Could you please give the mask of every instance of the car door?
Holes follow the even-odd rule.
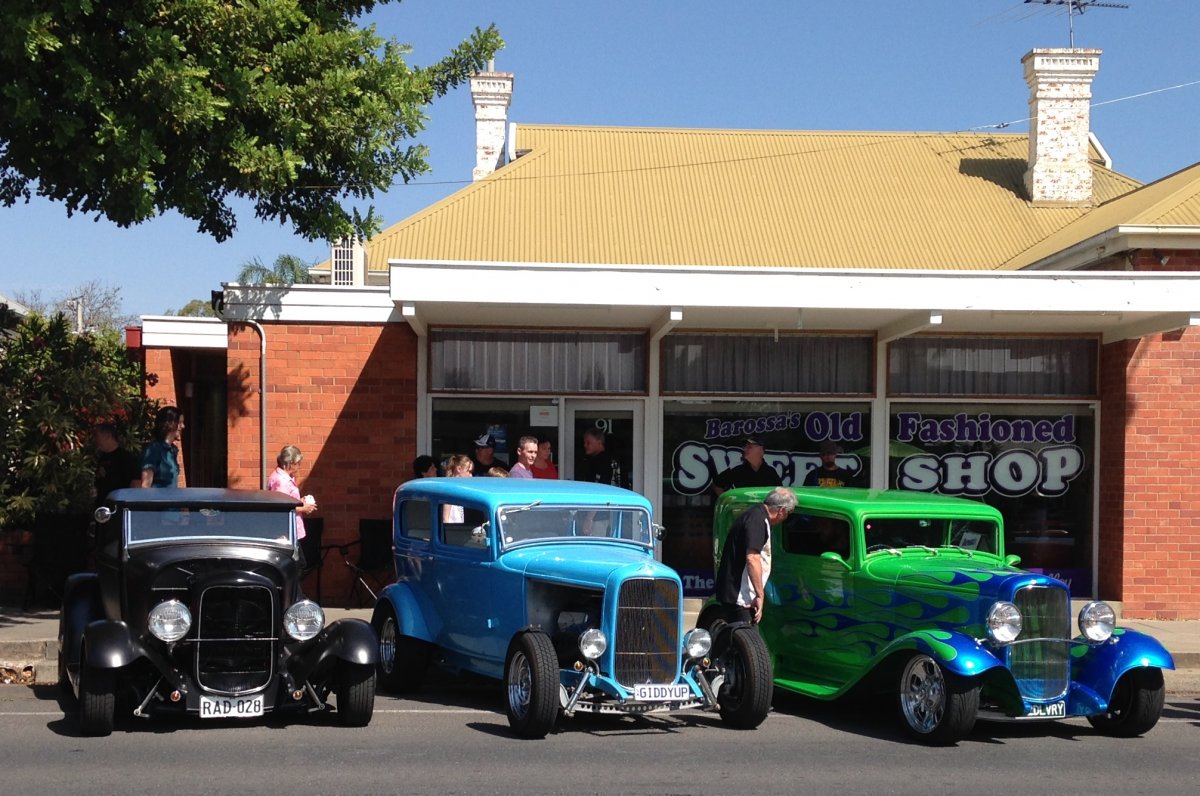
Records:
[[[774,655],[776,678],[802,682],[835,690],[847,681],[861,665],[863,653],[861,628],[855,618],[853,576],[850,568],[852,524],[848,517],[804,510],[792,514],[783,525],[772,531],[772,569],[768,584],[768,601],[763,620],[763,631]]]
[[[497,566],[492,531],[488,524],[489,515],[482,506],[463,505],[461,518],[456,514],[450,518],[439,512],[438,530],[435,541],[436,577],[431,589],[444,630],[438,642],[446,649],[467,657],[465,664],[474,670],[498,676],[510,640],[500,621],[501,613],[515,611],[511,604],[520,594],[519,576],[508,576]]]

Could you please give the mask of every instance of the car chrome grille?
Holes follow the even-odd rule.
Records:
[[[678,673],[680,646],[678,635],[680,604],[679,587],[673,579],[632,579],[624,582],[619,589],[615,638],[613,643],[616,681],[627,687],[647,683],[673,683]]]
[[[267,685],[272,676],[275,647],[276,602],[273,590],[263,586],[214,586],[204,590],[201,596],[196,633],[196,681],[202,688],[218,693],[234,695],[260,689]]]
[[[1022,632],[1008,649],[1009,668],[1023,697],[1029,699],[1054,699],[1066,694],[1069,682],[1070,657],[1068,640],[1070,628],[1069,597],[1065,590],[1057,587],[1033,586],[1017,590],[1014,601],[1022,616]]]

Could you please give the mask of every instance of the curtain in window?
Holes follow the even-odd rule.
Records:
[[[445,392],[594,393],[644,393],[646,388],[646,339],[643,333],[603,332],[556,332],[491,330],[431,330],[431,390]]]
[[[1097,392],[1098,349],[1096,339],[965,337],[911,337],[892,342],[889,347],[890,394],[914,396],[1094,396]]]
[[[845,395],[870,393],[872,389],[872,337],[840,335],[768,335],[671,334],[663,339],[663,393],[712,393]]]

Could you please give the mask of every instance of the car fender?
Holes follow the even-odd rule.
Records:
[[[62,659],[73,674],[77,669],[85,629],[91,622],[104,618],[104,613],[100,590],[99,576],[94,573],[77,573],[68,577],[65,586],[59,625],[58,637]]]
[[[998,667],[1003,668],[1005,664],[993,651],[970,636],[945,630],[923,629],[900,636],[880,652],[875,660],[883,660],[897,652],[911,651],[924,653],[940,663],[949,672],[964,677],[973,677]]]
[[[90,623],[84,628],[83,641],[87,665],[100,669],[114,669],[123,667],[147,656],[147,652],[137,640],[125,622],[102,619]]]
[[[420,597],[409,584],[401,582],[391,584],[384,589],[379,598],[381,602],[385,600],[391,604],[403,635],[434,643],[441,624],[437,617],[430,617],[431,621],[427,621],[426,612],[422,609]]]
[[[341,619],[331,623],[319,634],[294,652],[287,663],[288,670],[299,681],[312,679],[317,674],[319,680],[336,668],[332,665],[337,661],[358,664],[378,664],[378,637],[373,627],[363,619]]]
[[[1143,668],[1175,669],[1173,657],[1158,640],[1142,632],[1118,628],[1108,641],[1097,644],[1079,644],[1072,648],[1072,678],[1085,685],[1104,698],[1106,704],[1110,699],[1120,677],[1132,669]]]

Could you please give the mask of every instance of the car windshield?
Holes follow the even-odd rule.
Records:
[[[533,540],[571,538],[606,538],[627,540],[648,545],[654,543],[649,513],[638,507],[568,506],[528,506],[502,508],[498,514],[500,536],[506,546]]]
[[[177,508],[130,511],[128,518],[129,545],[149,542],[206,539],[229,539],[276,543],[289,546],[293,544],[294,522],[292,513],[281,511],[262,511],[224,508]]]
[[[866,552],[910,547],[925,548],[957,547],[965,550],[996,554],[999,549],[997,539],[998,531],[996,523],[992,520],[937,517],[906,517],[902,518],[870,517],[864,523]]]

